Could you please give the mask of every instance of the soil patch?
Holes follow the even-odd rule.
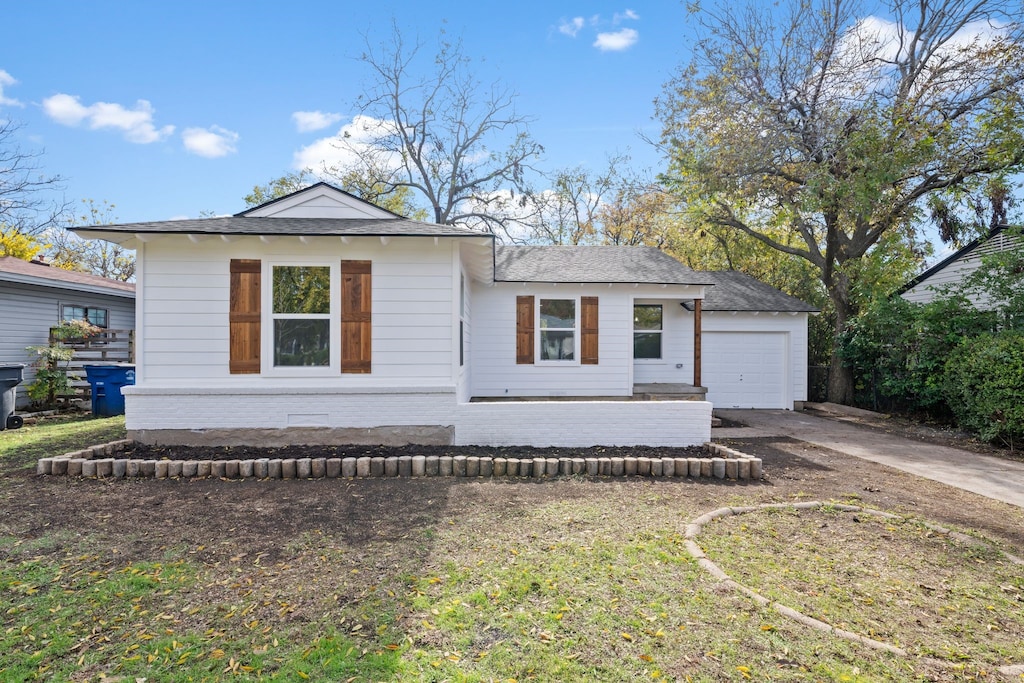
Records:
[[[153,460],[167,459],[196,461],[201,460],[238,460],[266,458],[271,459],[386,457],[415,456],[470,456],[523,459],[542,458],[647,457],[655,458],[668,457],[679,458],[704,457],[708,454],[700,447],[673,448],[665,447],[608,447],[576,448],[511,446],[507,447],[406,445],[401,446],[349,445],[323,446],[289,446],[269,448],[249,446],[209,447],[163,446],[135,444],[122,452],[115,454],[114,458]]]

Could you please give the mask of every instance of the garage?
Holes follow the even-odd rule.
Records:
[[[786,409],[792,407],[792,402],[787,400],[787,377],[788,332],[719,332],[705,331],[702,336],[702,383],[707,389],[707,399],[717,408],[759,408]]]

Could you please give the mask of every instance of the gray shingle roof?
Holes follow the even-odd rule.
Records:
[[[514,246],[496,245],[495,250],[495,281],[520,282],[587,283],[625,283],[698,285],[711,283],[702,273],[697,273],[663,252],[653,247],[589,246]]]
[[[742,273],[735,271],[694,271],[655,247],[585,246],[516,246],[496,245],[495,250],[495,281],[516,282],[601,283],[678,284],[708,285],[702,309],[708,311],[817,312],[816,308]]]
[[[812,312],[818,312],[816,308],[795,297],[786,294],[748,275],[735,271],[707,271],[700,274],[715,285],[708,288],[701,309],[708,311]]]
[[[73,228],[76,233],[107,233],[111,232],[177,234],[255,235],[313,236],[403,236],[490,237],[489,234],[458,227],[411,220],[403,218],[382,219],[297,218],[232,216],[213,218],[131,223],[114,225],[102,225]]]

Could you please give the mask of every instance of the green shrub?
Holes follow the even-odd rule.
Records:
[[[1024,333],[1010,331],[994,334],[988,334],[962,341],[951,353],[945,365],[944,392],[946,400],[961,427],[975,432],[982,438],[991,442],[998,441],[1013,446],[1024,438]]]
[[[925,412],[937,417],[947,417],[943,379],[948,352],[964,339],[993,331],[996,325],[996,317],[992,312],[978,311],[962,296],[949,296],[924,304],[910,303],[899,297],[878,301],[854,320],[840,340],[840,355],[848,366],[854,369],[859,403],[873,407],[879,402],[885,407],[910,412]]]

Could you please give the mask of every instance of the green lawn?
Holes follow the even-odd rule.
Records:
[[[41,457],[50,457],[89,446],[125,438],[125,420],[123,415],[103,418],[89,418],[74,417],[46,419],[34,425],[26,425],[19,429],[0,431],[0,472],[31,466]]]

